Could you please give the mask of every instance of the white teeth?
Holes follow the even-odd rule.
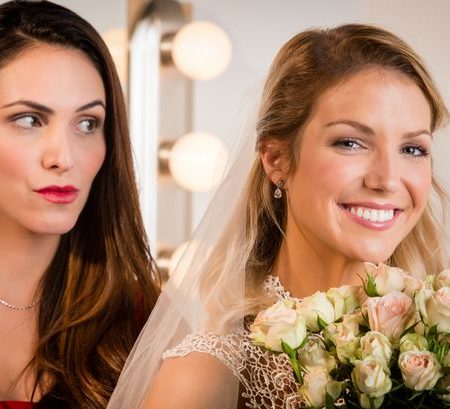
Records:
[[[388,221],[393,219],[394,215],[394,209],[385,210],[365,208],[363,207],[351,207],[346,209],[356,216],[365,220],[369,220],[373,222],[383,222]]]

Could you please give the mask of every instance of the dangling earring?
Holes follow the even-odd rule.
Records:
[[[275,199],[279,199],[282,198],[282,190],[280,190],[284,187],[284,183],[282,180],[278,180],[280,181],[276,182],[276,188],[274,192],[273,196]]]

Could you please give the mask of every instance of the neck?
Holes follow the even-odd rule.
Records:
[[[312,239],[308,233],[301,230],[289,219],[287,225],[285,236],[279,252],[274,272],[280,279],[284,287],[296,297],[306,297],[317,291],[325,291],[332,287],[336,287],[347,284],[352,285],[360,285],[361,281],[358,275],[362,270],[362,262],[350,259],[323,243],[316,238]]]
[[[0,298],[16,305],[28,305],[35,299],[37,288],[42,277],[53,258],[56,252],[60,237],[56,235],[40,235],[28,232],[8,231],[2,230],[0,234]]]

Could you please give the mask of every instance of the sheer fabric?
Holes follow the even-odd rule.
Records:
[[[129,356],[107,408],[109,409],[142,408],[154,383],[163,360],[163,354],[179,345],[192,334],[209,334],[213,330],[221,340],[234,339],[239,342],[237,335],[243,330],[245,314],[236,313],[230,320],[230,306],[240,306],[244,298],[245,273],[244,268],[247,256],[246,219],[246,182],[257,153],[255,149],[255,116],[254,101],[260,100],[259,95],[252,95],[250,106],[240,111],[246,125],[235,134],[240,135],[230,156],[231,160],[224,179],[174,272],[165,286],[149,319]],[[221,397],[214,404],[214,409],[235,409],[239,396],[239,379],[227,370],[232,377],[220,372],[218,385],[223,385],[223,389],[216,394]],[[229,360],[239,359],[237,355],[228,358],[229,368],[235,367]],[[210,368],[202,367],[202,371],[207,372]],[[233,323],[229,326],[225,325],[226,320]],[[191,372],[195,374],[198,368],[192,368]],[[217,375],[211,372],[211,377]],[[215,370],[212,364],[211,371]]]
[[[241,385],[241,393],[247,407],[255,409],[271,409],[275,408],[292,409],[298,409],[303,403],[296,394],[298,386],[293,376],[292,367],[286,354],[275,354],[259,347],[255,346],[249,336],[248,324],[227,335],[223,336],[212,333],[202,334],[194,334],[187,336],[180,345],[164,353],[163,358],[166,359],[184,356],[192,352],[200,352],[210,354],[228,366]],[[265,281],[266,291],[276,300],[289,298],[290,294],[283,288],[278,278],[269,275]]]

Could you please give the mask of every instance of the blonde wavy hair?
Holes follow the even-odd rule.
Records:
[[[291,173],[297,166],[298,149],[302,128],[308,119],[318,98],[327,90],[362,70],[373,67],[397,71],[410,78],[422,91],[429,103],[431,111],[431,132],[442,126],[448,118],[448,112],[441,97],[420,57],[399,37],[379,27],[359,24],[349,24],[326,30],[315,29],[300,33],[287,42],[278,53],[271,67],[264,90],[256,128],[258,151],[267,140],[276,139],[286,147],[287,159],[286,166]],[[273,269],[283,239],[287,216],[287,200],[273,200],[273,184],[265,172],[258,155],[253,165],[245,190],[243,202],[236,210],[229,230],[225,231],[204,267],[203,289],[209,288],[205,302],[213,306],[214,323],[219,327],[245,315],[253,314],[268,302],[262,287],[263,280]],[[445,262],[443,247],[441,217],[445,214],[446,194],[433,175],[432,187],[433,191],[427,207],[417,224],[392,254],[387,263],[404,269],[417,276],[437,273],[442,270]],[[241,294],[231,282],[220,296],[221,303],[212,301],[220,295],[210,289],[211,282],[226,282],[232,269],[245,268],[245,296],[239,300]],[[245,225],[245,232],[241,237],[239,231]]]

